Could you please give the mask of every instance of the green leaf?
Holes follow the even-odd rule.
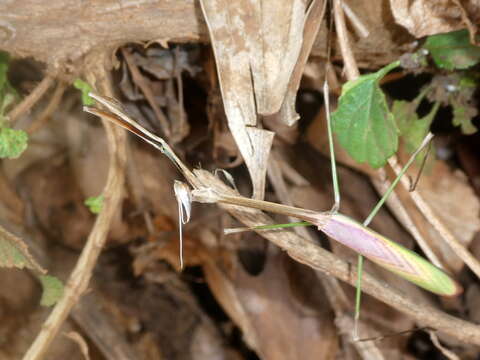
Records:
[[[79,89],[81,91],[82,95],[82,101],[83,105],[90,106],[95,104],[95,100],[88,95],[93,89],[89,84],[80,79],[76,79],[73,84],[75,88]]]
[[[413,153],[421,144],[423,140],[429,131],[434,118],[439,109],[440,103],[436,102],[433,106],[430,112],[424,117],[415,119],[410,125],[403,135],[405,140],[406,149],[409,153]],[[422,156],[419,156],[418,159],[422,159]]]
[[[430,129],[431,124],[439,108],[440,103],[436,102],[429,113],[420,119],[415,111],[418,105],[417,99],[411,102],[403,101],[394,101],[392,108],[392,112],[397,122],[400,133],[404,140],[407,152],[412,153],[420,146],[423,140]],[[418,159],[422,159],[420,155]]]
[[[28,140],[28,136],[26,132],[22,130],[15,130],[5,126],[6,127],[0,127],[0,158],[8,158],[13,159],[19,157],[27,147]]]
[[[417,105],[413,100],[412,102],[400,100],[395,100],[392,105],[392,109],[391,111],[394,116],[400,135],[402,135],[406,133],[411,125],[412,121],[418,120],[418,116],[416,112]]]
[[[84,203],[89,209],[93,214],[99,214],[102,209],[103,205],[104,197],[103,195],[100,195],[96,197],[90,197],[86,199]]]
[[[424,46],[431,54],[435,63],[438,67],[450,70],[457,69],[465,69],[474,65],[480,61],[480,47],[472,45],[470,42],[468,31],[466,29],[448,33],[429,36],[426,41]]]
[[[43,275],[39,277],[43,290],[41,300],[40,302],[42,306],[53,306],[62,296],[64,291],[64,287],[62,282],[57,278],[53,276],[47,275]]]
[[[479,130],[474,126],[472,122],[472,118],[478,114],[478,110],[474,107],[470,105],[462,105],[455,101],[451,102],[453,109],[453,117],[452,122],[454,126],[460,126],[462,133],[466,135],[471,135]]]
[[[364,75],[353,81],[347,82],[343,87],[337,110],[332,115],[332,125],[340,143],[357,162],[368,162],[373,168],[378,168],[384,165],[390,156],[396,152],[398,145],[398,138],[397,129],[394,118],[388,107],[385,96],[378,83],[389,71],[398,66],[400,62],[395,62],[381,69],[375,73]]]
[[[42,273],[46,272],[36,261],[30,253],[26,244],[18,237],[12,234],[2,227],[0,227],[0,267],[15,268],[21,269],[26,268],[37,271]]]

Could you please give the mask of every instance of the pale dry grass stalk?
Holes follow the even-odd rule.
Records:
[[[35,340],[24,356],[23,360],[39,360],[43,358],[51,343],[58,333],[63,323],[88,286],[95,265],[106,240],[113,217],[120,207],[124,183],[126,162],[125,139],[125,133],[109,122],[104,121],[108,142],[110,161],[107,182],[103,194],[105,198],[102,210],[98,216],[80,256],[66,284],[63,296],[55,306],[43,325]],[[87,76],[91,84],[96,83],[100,91],[112,97],[111,83],[105,67],[105,60],[111,53],[107,51],[96,56]]]

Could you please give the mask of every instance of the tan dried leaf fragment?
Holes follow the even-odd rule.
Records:
[[[324,1],[316,0],[309,4],[304,0],[275,1],[265,0],[260,2],[248,0],[233,3],[225,0],[205,0],[201,2],[203,13],[207,23],[215,55],[218,76],[229,127],[249,170],[253,185],[253,198],[263,199],[267,162],[273,138],[273,132],[257,128],[258,115],[271,115],[281,112],[283,121],[291,126],[298,117],[293,108],[294,100],[303,68],[319,28],[322,16],[318,16],[322,11]]]
[[[391,9],[396,22],[407,29],[413,35],[418,38],[430,35],[458,30],[466,27],[465,20],[465,13],[472,23],[478,23],[480,19],[480,3],[475,0],[462,1],[461,9],[455,1],[447,0],[438,0],[434,1],[426,0],[390,0]]]
[[[15,268],[26,268],[37,271],[43,275],[47,271],[40,266],[30,253],[27,246],[23,241],[23,240],[9,232],[7,230],[0,226],[0,267]]]

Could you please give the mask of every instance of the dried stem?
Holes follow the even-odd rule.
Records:
[[[432,249],[423,235],[420,227],[418,227],[414,220],[396,193],[394,191],[388,199],[388,203],[391,207],[393,212],[414,238],[417,243],[420,247],[427,258],[436,266],[445,270],[445,266]],[[390,185],[390,181],[385,177],[387,176],[384,169],[380,169],[379,172],[381,178],[385,178],[385,180],[381,180],[374,177],[371,178],[373,184],[379,193],[383,193]]]
[[[4,170],[2,166],[0,166],[0,196],[2,200],[6,207],[10,210],[9,215],[10,221],[14,221],[16,223],[21,223],[22,216],[25,206],[21,198],[17,194],[12,186],[8,180],[5,174]]]
[[[55,77],[51,75],[46,75],[43,79],[28,96],[23,99],[16,107],[9,112],[8,117],[11,122],[13,122],[19,117],[31,109],[45,93],[52,84],[53,84]]]
[[[29,135],[37,131],[45,125],[51,116],[60,104],[63,94],[68,86],[63,82],[59,82],[48,104],[36,120],[33,121],[26,130]]]
[[[454,251],[480,279],[480,262],[466,249],[464,245],[460,243],[450,231],[434,213],[428,204],[418,192],[409,192],[410,184],[406,178],[402,177],[401,181],[402,185],[406,188],[412,199],[418,208],[430,223],[441,235]],[[340,0],[335,0],[335,16],[337,32],[339,39],[342,55],[344,59],[348,80],[355,80],[358,76],[358,70],[346,34],[343,34],[343,30],[346,30],[342,13],[339,2]],[[400,170],[397,159],[394,155],[388,162],[397,175]],[[347,70],[354,65],[355,69]]]
[[[334,11],[335,27],[344,63],[346,75],[349,80],[353,80],[360,76],[359,72],[349,41],[347,29],[345,23],[344,13],[342,7],[342,0],[334,0]]]
[[[412,199],[418,208],[422,213],[430,224],[435,228],[445,241],[452,249],[456,255],[460,257],[469,268],[475,273],[478,278],[480,278],[480,263],[468,250],[463,244],[459,242],[456,238],[444,224],[435,214],[431,208],[418,191],[410,192],[409,193]],[[400,167],[395,156],[388,160],[389,164],[396,173],[399,171]],[[410,183],[408,179],[402,176],[401,183],[402,185],[408,192],[410,187]]]
[[[350,314],[350,304],[347,296],[338,279],[330,276],[325,276],[322,272],[316,271],[317,276],[322,285],[326,290],[326,295],[335,314],[336,319],[335,324],[341,334],[347,339],[351,338],[350,329],[352,328],[353,318]],[[271,183],[280,201],[284,204],[290,206],[294,205],[284,178],[284,175],[276,156],[275,150],[271,155],[271,160],[268,167],[268,175]],[[382,359],[382,357],[376,355],[381,354],[375,343],[371,343],[366,346],[360,342],[352,342],[352,344],[361,355],[366,359]],[[312,242],[315,242],[315,240],[310,232],[304,226],[299,226],[291,229],[299,236]],[[369,333],[373,330],[366,323],[362,328],[362,333]],[[295,218],[290,217],[290,221],[295,221]]]
[[[86,244],[66,285],[64,295],[56,305],[43,325],[35,340],[24,356],[23,360],[38,360],[43,358],[49,346],[57,334],[64,321],[87,287],[95,264],[105,242],[113,218],[120,205],[124,180],[126,156],[125,151],[125,136],[124,132],[105,120],[104,125],[107,133],[110,162],[107,182],[103,193],[105,197],[103,209],[97,218]],[[111,86],[102,61],[98,60],[97,72],[91,74],[91,80],[96,79],[101,92],[112,96]],[[108,57],[107,51],[103,56]]]
[[[457,6],[460,11],[461,17],[463,22],[467,27],[469,32],[470,42],[473,45],[478,46],[479,44],[477,40],[476,39],[476,34],[478,30],[478,26],[473,22],[471,21],[467,11],[465,9],[460,0],[452,0],[455,5]]]
[[[459,242],[442,222],[435,215],[429,206],[418,192],[408,192],[418,208],[437,231],[441,234],[444,239],[452,248],[461,259],[480,277],[480,264],[464,246]],[[341,7],[341,0],[334,0],[335,23],[341,51],[344,60],[346,72],[348,80],[355,80],[360,75],[347,37],[345,24]],[[396,173],[401,171],[395,156],[389,159],[389,163]],[[403,299],[396,297],[395,299],[402,308],[403,312],[409,312],[414,309],[407,309],[404,305],[409,307]],[[430,317],[433,322],[439,319],[440,313],[436,309],[434,313],[425,313],[425,317]],[[401,181],[402,185],[408,190],[411,186],[406,178],[402,176]],[[366,288],[371,286],[366,284],[368,278],[364,276],[363,283],[365,292],[370,293]],[[480,338],[476,335],[470,340],[477,344],[480,342]],[[378,298],[383,297],[384,293],[378,293],[378,295],[370,294]],[[460,327],[455,331],[462,332],[464,329]],[[440,330],[440,327],[432,325],[432,327]],[[428,326],[428,322],[420,322],[423,324]],[[393,296],[389,303],[395,307],[392,302]],[[475,332],[480,330],[478,326]],[[473,327],[473,324],[468,325]],[[418,320],[420,318],[414,317]],[[379,290],[380,292],[385,290]]]
[[[127,49],[123,48],[122,50],[122,54],[124,58],[131,73],[134,82],[141,90],[145,96],[148,102],[151,106],[160,124],[163,133],[167,139],[170,137],[171,133],[170,127],[167,119],[158,105],[155,101],[154,95],[151,88],[148,85],[134,62],[130,53]]]
[[[359,36],[363,37],[364,38],[368,37],[370,33],[369,29],[367,27],[357,15],[349,6],[349,5],[342,1],[342,8],[346,16],[350,21],[351,24]]]
[[[480,326],[458,319],[415,299],[410,298],[381,281],[364,272],[362,282],[363,291],[398,310],[410,316],[422,326],[430,327],[466,343],[480,345]],[[296,260],[328,275],[333,276],[352,285],[356,285],[356,268],[350,264],[305,238],[299,236],[292,231],[285,230],[281,231],[258,231],[258,234],[280,247]],[[230,204],[221,203],[217,204],[248,227],[274,223],[271,218],[258,210]],[[217,178],[205,171],[195,170],[195,174],[200,182],[206,184],[215,191],[222,194],[222,198],[239,199],[238,195]]]
[[[450,350],[444,347],[440,342],[437,335],[434,331],[429,331],[430,337],[430,338],[435,346],[447,359],[452,360],[460,360],[458,356]]]
[[[226,185],[215,176],[206,171],[198,170],[192,173],[171,150],[168,145],[158,146],[157,142],[164,143],[163,139],[148,134],[147,130],[142,130],[142,137],[148,142],[162,150],[177,166],[187,179],[195,190],[193,195],[202,201],[216,203],[250,228],[261,225],[273,224],[273,220],[260,211],[248,206],[267,208],[290,216],[295,209],[295,216],[299,216],[298,209],[279,204],[273,204],[241,197],[238,193]],[[383,302],[412,317],[420,324],[433,328],[448,334],[463,342],[480,345],[480,327],[444,313],[428,305],[409,298],[369,275],[364,274],[364,291]],[[344,261],[305,238],[299,236],[291,231],[260,231],[259,234],[288,252],[291,257],[302,263],[353,285],[356,281],[355,270],[348,262]],[[112,116],[107,118],[138,134],[140,130],[133,126],[131,119],[121,121],[118,117]],[[313,216],[312,212],[301,208],[302,216],[308,219]],[[93,112],[91,107],[87,111],[105,116],[101,111]],[[117,112],[121,110],[116,107],[111,107],[112,111]],[[102,100],[100,96],[96,96],[97,100]],[[109,102],[101,101],[102,105]],[[317,218],[320,213],[316,213]]]

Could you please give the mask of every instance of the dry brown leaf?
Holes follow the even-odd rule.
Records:
[[[128,171],[128,179],[130,187],[132,191],[135,203],[138,209],[143,210],[152,210],[157,215],[163,215],[176,220],[178,210],[173,190],[173,185],[174,180],[179,178],[178,172],[166,157],[160,156],[158,152],[152,151],[141,144],[138,146],[131,146],[131,159]]]
[[[244,358],[239,354],[231,349],[227,348],[222,338],[219,337],[218,330],[213,327],[211,323],[202,322],[197,326],[193,333],[190,347],[191,359],[194,360],[241,360]]]
[[[268,0],[261,1],[245,1],[245,11],[251,11],[252,19],[245,22],[246,27],[244,38],[249,54],[249,68],[244,71],[251,71],[258,113],[262,115],[270,115],[278,112],[283,102],[290,78],[300,53],[303,41],[303,30],[307,5],[305,0],[272,1]]]
[[[22,239],[16,236],[0,226],[0,268],[4,267],[9,268],[16,268],[21,269],[25,268],[33,270],[41,274],[45,274],[46,270],[41,266],[31,254],[28,247]]]
[[[443,33],[461,29],[467,27],[462,16],[462,11],[466,12],[473,23],[477,23],[480,19],[480,3],[475,0],[462,1],[463,10],[455,1],[447,0],[390,0],[391,9],[396,22],[404,27],[413,35],[418,38],[439,33]]]
[[[19,186],[28,197],[38,225],[52,241],[58,241],[67,246],[76,249],[81,249],[95,219],[84,204],[85,198],[82,194],[78,184],[69,166],[68,162],[61,158],[55,158],[35,163],[19,175]],[[61,188],[61,196],[58,195]]]
[[[107,141],[104,130],[99,123],[86,122],[84,117],[74,116],[70,114],[64,120],[64,128],[56,131],[63,130],[66,142],[68,143],[68,148],[69,164],[71,167],[81,191],[85,197],[97,196],[101,193],[106,182],[109,158],[107,147]]]
[[[207,20],[215,53],[217,69],[221,91],[230,130],[245,161],[251,176],[253,188],[253,197],[262,199],[264,195],[264,190],[266,170],[266,163],[274,135],[272,132],[255,128],[257,121],[256,107],[254,95],[254,86],[252,81],[250,51],[249,44],[245,39],[245,35],[255,30],[246,15],[250,15],[254,13],[253,5],[246,0],[240,3],[231,3],[227,1],[201,1],[204,16]]]
[[[216,59],[218,75],[229,126],[249,170],[253,185],[253,197],[263,199],[267,160],[274,133],[257,128],[257,114],[266,115],[278,113],[285,100],[285,105],[282,117],[286,123],[291,124],[298,118],[293,108],[295,95],[304,66],[321,20],[320,12],[323,7],[318,0],[307,6],[307,1],[301,0],[256,2],[248,0],[234,3],[225,0],[201,1],[204,15],[208,25]],[[304,28],[308,36],[304,44],[303,39]],[[295,68],[294,82],[289,81]],[[287,101],[285,97],[289,86],[291,87]],[[301,60],[295,69],[300,55]]]
[[[293,262],[287,255],[275,248],[270,248],[274,250],[267,256],[265,267],[259,275],[253,276],[248,274],[234,256],[230,257],[231,265],[226,267],[212,260],[208,261],[204,266],[206,278],[217,299],[235,322],[242,330],[247,343],[264,359],[334,359],[338,350],[338,341],[333,322],[333,315],[321,290],[320,284],[313,285],[307,281],[314,280],[311,270],[297,264],[297,271],[304,271],[303,275],[299,273],[295,274],[296,283],[290,283],[288,264]]]
[[[471,186],[465,176],[460,170],[454,171],[450,170],[444,162],[437,160],[431,174],[423,174],[417,190],[425,199],[440,219],[452,232],[459,241],[468,248],[474,236],[480,229],[480,219],[478,215],[480,212],[480,203]],[[463,261],[453,253],[450,247],[443,242],[436,241],[437,245],[440,250],[443,257],[453,271],[458,272],[463,268]],[[432,238],[439,239],[439,234],[432,228],[428,226],[428,230]]]
[[[398,59],[404,52],[408,50],[413,39],[406,30],[396,24],[392,14],[391,10],[385,0],[365,0],[361,1],[347,0],[343,0],[345,13],[345,18],[347,25],[347,30],[353,29],[349,32],[350,42],[358,66],[362,68],[378,68]],[[332,43],[333,51],[332,56],[332,60],[340,60],[341,57],[339,53],[337,44]],[[315,46],[314,55],[319,49],[326,48],[325,44],[320,43],[319,46]],[[327,36],[327,30],[322,27],[320,35]],[[362,28],[362,36],[357,35],[358,28]],[[348,6],[348,11],[345,10]]]
[[[313,0],[309,7],[305,16],[305,21],[303,25],[303,36],[302,47],[288,83],[288,87],[284,97],[280,113],[280,117],[283,122],[288,125],[292,125],[299,119],[299,115],[296,113],[295,106],[297,92],[302,78],[307,61],[318,33],[325,14],[327,0]]]

